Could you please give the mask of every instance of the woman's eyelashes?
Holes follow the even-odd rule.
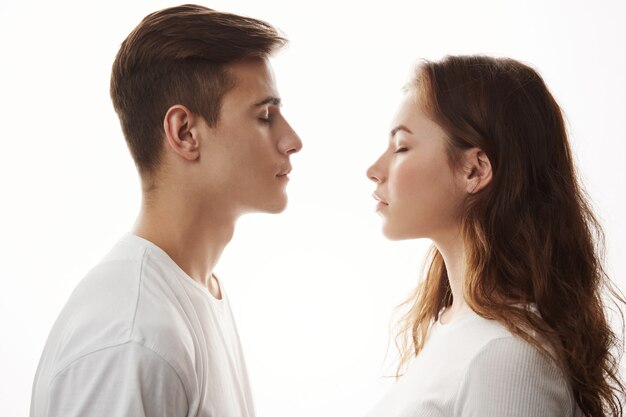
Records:
[[[408,148],[404,147],[400,147],[398,148],[393,152],[397,154],[398,153],[402,153],[408,151]]]

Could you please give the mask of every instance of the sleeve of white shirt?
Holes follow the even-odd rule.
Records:
[[[564,417],[573,415],[574,405],[569,386],[561,371],[552,360],[546,357],[530,344],[521,339],[514,337],[493,340],[486,345],[472,361],[465,376],[460,385],[455,406],[455,415],[465,417]]]
[[[50,385],[46,417],[120,417],[125,416],[150,417],[183,417],[187,415],[188,403],[183,383],[174,369],[161,356],[149,349],[135,342],[129,342],[117,346],[109,347],[86,355],[74,361],[55,376]]]

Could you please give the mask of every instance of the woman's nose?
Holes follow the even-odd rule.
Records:
[[[366,174],[368,178],[378,184],[382,182],[382,176],[379,172],[377,168],[377,164],[375,163],[367,169]]]

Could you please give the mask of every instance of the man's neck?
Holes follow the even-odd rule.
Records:
[[[150,206],[143,205],[141,211],[133,228],[132,233],[152,242],[166,252],[178,266],[194,280],[207,287],[216,298],[220,298],[219,289],[212,280],[213,271],[225,247],[233,236],[236,217],[224,215],[224,212],[216,209],[208,210],[191,205],[173,204],[161,204],[157,201],[151,200]],[[186,201],[183,199],[169,199],[169,201]]]

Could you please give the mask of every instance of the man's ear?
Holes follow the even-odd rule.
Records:
[[[474,194],[479,192],[492,182],[492,167],[489,159],[485,153],[479,148],[472,148],[465,151],[465,156],[463,178],[465,185],[465,191],[470,194]]]
[[[177,104],[169,108],[166,113],[163,122],[166,140],[166,142],[171,150],[185,159],[190,160],[197,160],[200,154],[199,149],[200,142],[198,135],[198,129],[195,128],[198,123],[200,118],[192,113],[189,109],[182,105]]]

